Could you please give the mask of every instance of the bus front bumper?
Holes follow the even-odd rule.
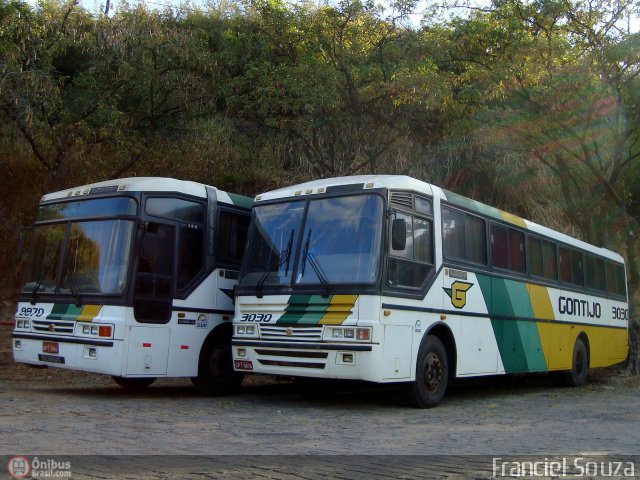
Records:
[[[12,339],[13,357],[16,362],[42,366],[47,366],[113,375],[121,375],[122,371],[123,346],[124,342],[112,339],[94,339],[72,336],[66,336],[13,332]]]
[[[235,370],[240,372],[290,376],[297,377],[309,377],[382,382],[381,373],[372,367],[376,364],[375,358],[381,354],[380,344],[347,342],[341,343],[317,342],[294,342],[251,339],[239,339],[233,338],[232,347]]]

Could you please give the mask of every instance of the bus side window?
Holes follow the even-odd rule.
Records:
[[[176,288],[183,291],[189,284],[202,270],[204,266],[204,257],[203,253],[204,243],[204,230],[202,226],[194,224],[181,224],[178,251],[178,262],[177,281]]]
[[[220,211],[218,234],[219,241],[218,256],[223,262],[227,262],[235,266],[239,267],[244,251],[250,219],[249,215],[225,211]]]

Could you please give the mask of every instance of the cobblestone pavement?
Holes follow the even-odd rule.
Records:
[[[13,363],[10,353],[10,327],[1,326],[0,337],[0,455],[155,455],[144,462],[159,463],[160,467],[121,478],[183,478],[187,472],[198,478],[348,478],[382,476],[385,467],[394,472],[388,478],[480,478],[478,463],[486,458],[460,460],[449,455],[478,455],[499,456],[532,454],[540,457],[569,454],[640,454],[640,382],[612,371],[595,372],[588,387],[574,389],[552,387],[544,376],[521,377],[464,381],[453,386],[441,406],[426,411],[407,407],[397,387],[350,386],[325,399],[302,399],[291,382],[265,377],[247,377],[239,394],[228,397],[209,398],[196,395],[188,379],[159,380],[143,393],[132,393],[117,386],[109,377],[57,369],[37,369]],[[411,470],[424,460],[399,461],[402,457],[350,457],[356,455],[438,455],[427,462],[436,470]],[[240,455],[244,457],[217,457],[216,475],[207,476],[206,457],[197,457],[190,463],[185,455]],[[99,472],[85,478],[120,478]],[[274,457],[261,457],[268,467],[259,467],[255,455]],[[276,460],[282,455],[296,455],[285,462]],[[126,465],[141,463],[134,456]],[[307,455],[336,455],[340,457],[311,457]]]

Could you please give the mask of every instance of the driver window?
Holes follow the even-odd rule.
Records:
[[[391,286],[417,289],[422,286],[433,266],[433,245],[432,222],[429,220],[398,212],[395,218],[404,220],[406,229],[406,239],[405,248],[401,250],[394,250],[391,246],[388,264],[388,282]]]

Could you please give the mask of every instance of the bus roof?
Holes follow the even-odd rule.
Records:
[[[97,182],[46,194],[41,198],[41,202],[46,202],[100,193],[121,192],[174,192],[203,198],[207,198],[207,185],[195,182],[163,177],[130,177]],[[217,200],[223,203],[231,204],[245,208],[252,208],[252,199],[239,195],[223,191],[211,186],[216,192]]]
[[[595,246],[567,235],[501,210],[408,176],[400,175],[363,175],[359,176],[350,176],[321,179],[286,187],[260,194],[254,198],[256,202],[292,197],[303,197],[309,195],[334,191],[365,190],[383,188],[413,191],[444,200],[453,205],[499,220],[540,235],[622,263],[624,262],[623,257],[617,253],[604,248]]]

